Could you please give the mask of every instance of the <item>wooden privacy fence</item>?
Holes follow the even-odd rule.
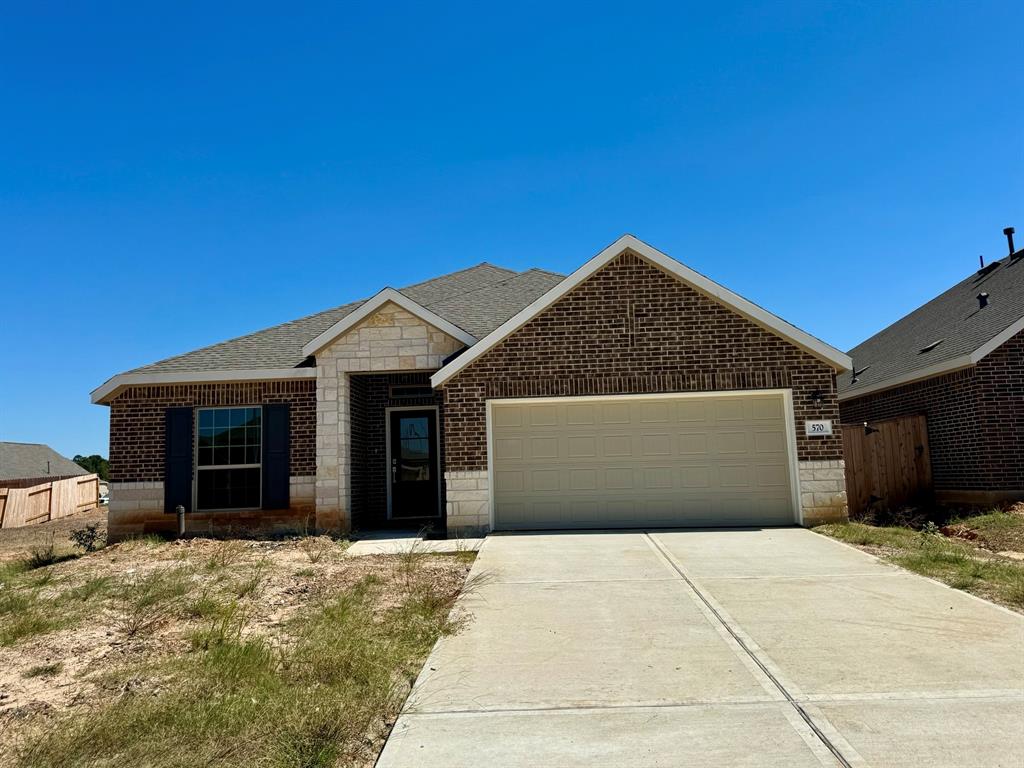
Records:
[[[19,488],[20,483],[11,483],[12,487],[0,487],[0,527],[9,528],[43,523],[93,509],[99,505],[99,480],[97,475],[90,474],[49,481]]]
[[[846,467],[845,472],[850,515],[856,515],[871,510],[894,510],[928,500],[932,490],[931,464],[928,446],[926,418],[923,414],[854,425],[841,425]]]

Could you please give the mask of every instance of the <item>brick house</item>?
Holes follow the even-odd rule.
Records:
[[[413,526],[457,533],[496,529],[812,524],[846,516],[841,437],[830,426],[840,416],[836,377],[851,366],[846,355],[631,236],[624,236],[566,277],[537,268],[517,273],[487,263],[340,307],[115,376],[92,393],[93,401],[110,406],[111,535],[173,529],[175,507],[186,507],[190,530],[372,529]]]
[[[935,497],[939,502],[985,504],[1007,499],[1024,499],[1024,250],[1013,250],[1013,229],[1007,229],[1009,255],[984,267],[850,351],[855,368],[838,377],[842,423],[857,424],[917,414],[926,416]]]

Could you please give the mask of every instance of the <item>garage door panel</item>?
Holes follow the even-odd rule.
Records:
[[[782,396],[753,394],[723,397],[671,397],[655,400],[626,398],[580,402],[493,404],[492,422],[495,528],[621,527],[786,524],[794,521],[789,450]]]

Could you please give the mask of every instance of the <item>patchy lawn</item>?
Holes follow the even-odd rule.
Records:
[[[465,618],[451,611],[466,579],[474,553],[343,557],[345,543],[314,537],[285,542],[142,539],[111,546],[94,553],[37,567],[30,555],[0,566],[0,763],[15,766],[307,766],[371,766],[427,653],[440,635],[457,631]]]
[[[941,529],[934,527],[921,531],[905,527],[879,527],[856,522],[818,526],[815,531],[854,545],[914,572],[940,580],[955,588],[964,590],[1020,611],[1024,611],[1024,505],[1019,504],[1006,510],[996,510],[983,515],[957,518]]]

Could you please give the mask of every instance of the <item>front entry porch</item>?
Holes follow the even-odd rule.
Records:
[[[442,408],[442,395],[431,388],[427,372],[387,374],[351,374],[349,382],[351,431],[351,506],[353,531],[400,530],[419,531],[425,529],[430,535],[444,534]]]

